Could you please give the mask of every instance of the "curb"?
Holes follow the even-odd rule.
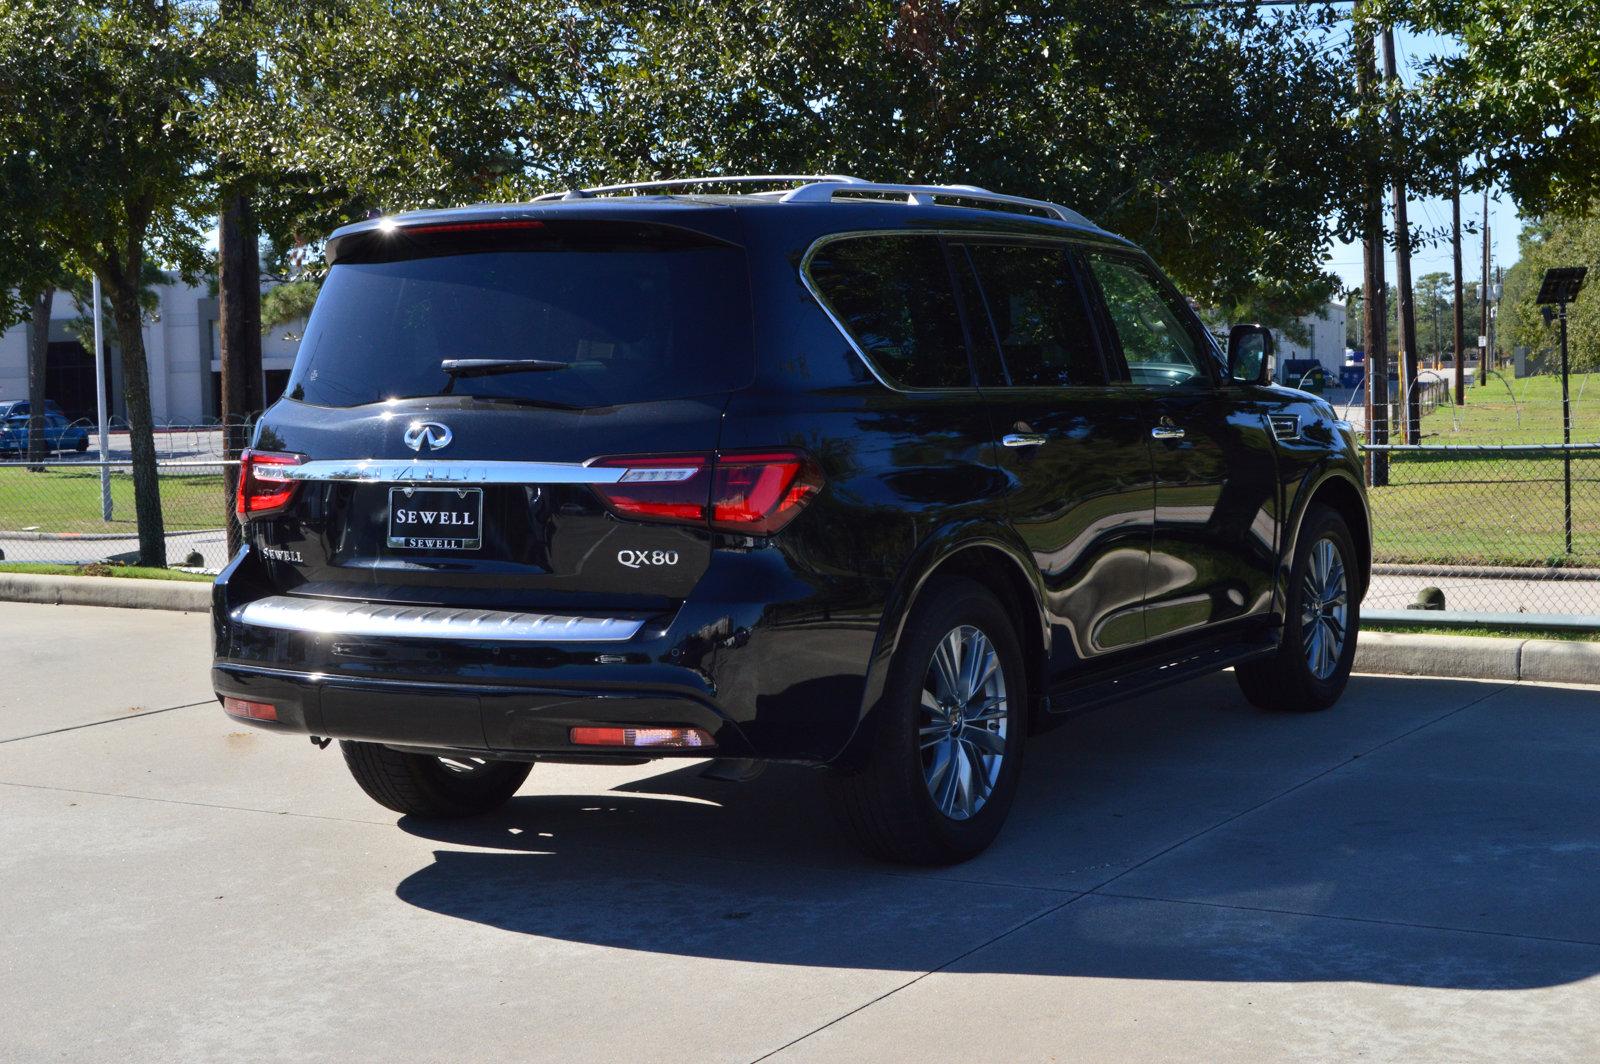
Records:
[[[107,577],[38,575],[15,573],[0,573],[0,600],[49,604],[174,610],[188,612],[209,612],[211,604],[211,583]]]
[[[1403,633],[1363,632],[1359,637],[1353,672],[1515,681],[1520,680],[1600,685],[1600,642],[1591,642],[1493,637],[1426,635]]]

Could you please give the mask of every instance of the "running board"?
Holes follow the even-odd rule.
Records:
[[[1171,657],[1147,656],[1107,674],[1099,674],[1068,681],[1053,689],[1045,705],[1052,716],[1067,716],[1181,683],[1273,654],[1278,650],[1282,627],[1274,626],[1260,637],[1226,641],[1180,653]]]

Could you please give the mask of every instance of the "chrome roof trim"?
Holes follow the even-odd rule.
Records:
[[[234,610],[231,616],[234,622],[259,627],[321,635],[380,638],[417,638],[512,642],[620,642],[632,638],[645,623],[642,619],[391,605],[277,596],[252,601]]]
[[[695,187],[705,185],[827,183],[855,186],[866,186],[871,183],[852,176],[827,174],[823,175],[744,175],[710,176],[622,183],[547,193],[534,197],[531,202],[544,202],[588,198],[598,195],[628,191],[649,191],[680,187]]]

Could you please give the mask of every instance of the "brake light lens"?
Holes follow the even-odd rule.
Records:
[[[812,460],[799,452],[786,451],[755,454],[722,455],[717,464],[712,503],[711,526],[721,530],[756,535],[769,535],[787,525],[820,490],[823,482],[820,470]]]
[[[276,452],[261,452],[247,449],[241,453],[236,496],[236,512],[241,519],[259,516],[284,508],[292,500],[299,483],[289,478],[286,472],[288,468],[302,464],[306,460],[304,455]]]
[[[277,721],[278,717],[275,704],[242,699],[226,695],[223,699],[223,708],[228,715],[240,718],[267,721]]]
[[[824,486],[820,468],[803,452],[785,450],[754,453],[729,453],[708,458],[702,455],[624,456],[595,460],[594,465],[627,470],[616,483],[593,486],[595,491],[616,515],[629,519],[700,525],[746,535],[770,535],[788,524]]]

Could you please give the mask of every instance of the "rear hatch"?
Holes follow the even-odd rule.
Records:
[[[251,528],[277,588],[299,594],[504,609],[663,608],[683,599],[710,562],[711,532],[680,520],[671,506],[633,506],[637,498],[709,491],[710,471],[695,462],[715,452],[726,396],[751,380],[751,328],[745,252],[732,240],[678,224],[546,217],[379,229],[342,238],[305,334],[284,399],[264,415],[245,492],[261,505]]]

